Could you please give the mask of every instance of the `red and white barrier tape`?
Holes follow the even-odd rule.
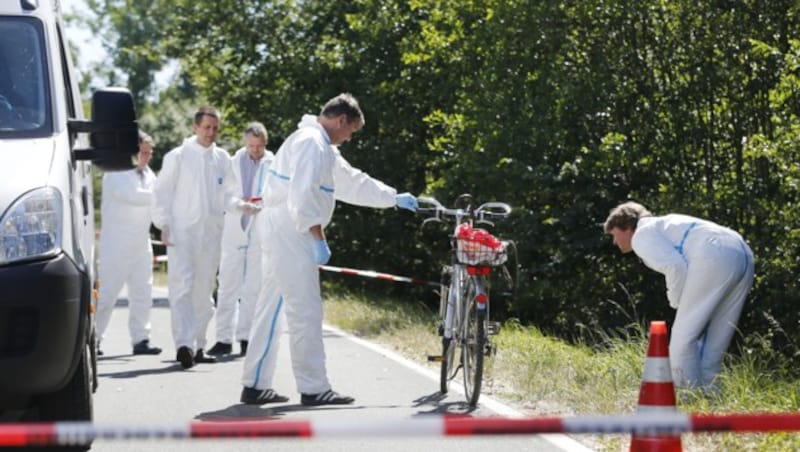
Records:
[[[0,447],[7,446],[60,445],[86,444],[96,439],[118,440],[167,439],[190,439],[267,437],[342,438],[354,437],[413,436],[439,437],[445,436],[568,433],[627,433],[639,435],[659,435],[692,432],[800,432],[800,413],[715,414],[660,413],[623,415],[525,418],[490,418],[434,416],[407,419],[351,420],[275,420],[261,421],[236,420],[207,422],[198,420],[181,426],[105,426],[84,422],[0,424]]]
[[[321,270],[349,275],[358,276],[397,282],[401,282],[420,285],[428,285],[440,288],[441,284],[437,282],[414,278],[389,274],[368,270],[361,270],[350,268],[322,265],[318,266]],[[155,255],[153,259],[154,263],[163,263],[168,261],[167,255]]]
[[[402,282],[421,285],[429,285],[437,287],[442,285],[438,282],[430,281],[426,280],[395,275],[367,270],[361,270],[349,268],[324,265],[319,265],[320,269],[326,271],[344,274],[385,280],[398,282]]]
[[[167,255],[154,255],[153,258],[153,262],[154,264],[159,263],[164,263],[168,261]],[[155,246],[164,246],[163,242],[158,240],[155,240],[151,239],[151,244]]]

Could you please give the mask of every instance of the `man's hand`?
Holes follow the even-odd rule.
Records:
[[[251,202],[244,202],[239,205],[239,210],[243,213],[249,215],[253,215],[259,212],[262,208],[261,206]]]
[[[331,251],[326,241],[324,240],[315,240],[313,248],[314,252],[314,262],[319,265],[325,265],[329,260],[331,256]]]
[[[418,209],[418,204],[417,200],[415,196],[409,193],[403,193],[396,195],[396,203],[397,207],[403,208],[408,210],[415,211]]]

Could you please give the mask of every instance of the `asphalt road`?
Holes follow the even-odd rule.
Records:
[[[477,410],[469,411],[463,402],[463,396],[454,388],[446,396],[439,393],[436,374],[375,345],[332,329],[326,329],[325,340],[329,377],[336,391],[356,397],[356,403],[350,406],[306,408],[300,405],[290,366],[287,337],[283,339],[274,388],[291,399],[288,403],[257,406],[240,404],[242,358],[234,355],[214,364],[201,364],[184,371],[176,361],[171,337],[169,310],[162,288],[154,295],[156,299],[152,314],[152,343],[163,348],[165,352],[156,356],[133,356],[127,329],[128,312],[123,299],[116,308],[102,346],[104,353],[98,362],[99,388],[95,396],[95,424],[132,427],[187,425],[191,421],[332,420],[356,424],[375,419],[402,420],[447,413],[467,415],[521,417],[520,413],[496,400],[482,396]],[[425,437],[406,434],[392,436],[302,439],[288,438],[207,439],[160,439],[96,440],[91,451],[127,451],[160,450],[201,452],[210,451],[361,451],[519,451],[588,450],[564,435]],[[209,331],[209,344],[214,343],[213,321]]]

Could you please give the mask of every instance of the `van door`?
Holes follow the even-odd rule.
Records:
[[[71,198],[73,216],[72,220],[76,246],[75,257],[78,262],[82,259],[86,266],[85,271],[90,275],[90,281],[95,282],[95,226],[93,197],[92,166],[90,161],[72,159],[73,171],[71,181],[70,200]],[[72,70],[62,70],[65,102],[68,119],[83,119],[84,115],[77,82],[72,76]],[[72,68],[71,56],[67,50],[64,40],[64,36],[60,21],[57,25],[59,48],[59,56],[63,68]],[[86,136],[72,132],[69,138],[71,150],[87,147]]]

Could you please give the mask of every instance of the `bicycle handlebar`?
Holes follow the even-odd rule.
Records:
[[[502,219],[507,218],[510,214],[512,209],[510,205],[500,202],[489,202],[482,204],[474,210],[458,208],[445,208],[437,199],[430,197],[417,197],[419,206],[425,205],[429,205],[434,207],[419,207],[416,212],[428,217],[423,223],[431,221],[443,222],[449,219],[454,219],[458,221],[465,219],[471,219],[480,222],[492,223],[488,220],[495,219]]]

